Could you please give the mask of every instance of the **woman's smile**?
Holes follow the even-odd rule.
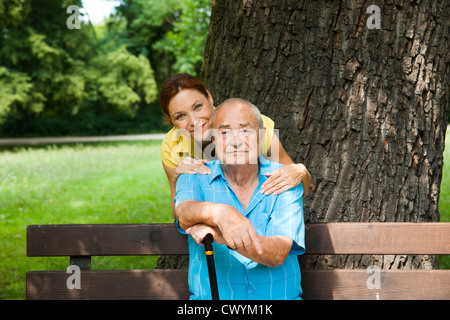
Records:
[[[191,130],[188,130],[192,133],[199,132],[203,131],[203,130],[205,127],[207,122],[205,122],[200,126],[198,126]]]

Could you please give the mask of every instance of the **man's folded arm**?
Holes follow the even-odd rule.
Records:
[[[249,252],[244,249],[238,249],[237,252],[250,259],[257,263],[259,263],[271,267],[276,267],[282,265],[287,257],[292,247],[293,240],[287,237],[283,236],[274,236],[268,237],[259,235],[258,237],[263,249],[259,255],[257,252]]]
[[[237,253],[257,263],[272,267],[276,267],[283,264],[289,253],[293,244],[293,240],[284,236],[274,236],[268,237],[260,235],[257,235],[257,241],[262,245],[262,251],[258,252],[254,250],[250,252],[243,247],[236,250]],[[215,243],[227,245],[219,229],[202,223],[199,223],[187,229],[187,233],[191,235],[198,244],[202,244],[206,235],[210,233],[213,235]]]
[[[218,226],[214,218],[214,211],[217,210],[217,204],[209,202],[192,200],[185,200],[177,204],[175,211],[176,215],[179,222],[180,227],[185,230],[192,226],[197,224],[202,223],[212,226]]]
[[[249,252],[262,252],[262,247],[252,223],[235,208],[227,204],[190,200],[185,200],[176,204],[176,214],[178,221],[180,227],[185,230],[197,224],[205,224],[214,227],[218,227],[223,236],[225,242],[230,248],[237,249],[244,249]]]

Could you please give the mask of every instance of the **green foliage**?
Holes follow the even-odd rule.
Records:
[[[7,2],[0,0],[0,19],[3,27],[0,31],[0,123],[7,121],[23,122],[38,118],[69,118],[80,113],[99,114],[126,114],[132,117],[142,103],[147,105],[156,100],[157,90],[152,68],[146,56],[132,54],[122,46],[118,47],[96,38],[94,29],[88,24],[81,22],[81,29],[68,29],[66,23],[69,16],[66,12],[68,5],[81,5],[80,1],[75,1],[41,0]],[[4,18],[11,15],[16,19]]]
[[[158,84],[173,74],[179,72],[199,73],[203,59],[203,50],[209,22],[210,9],[208,0],[123,0],[116,13],[108,19],[105,26],[93,26],[80,18],[81,29],[68,29],[66,22],[73,13],[66,13],[69,5],[83,6],[81,0],[0,0],[0,135],[43,135],[51,132],[58,135],[71,134],[85,128],[86,132],[100,134],[92,131],[100,125],[86,126],[97,118],[100,122],[109,117],[109,123],[115,123],[117,119],[138,121],[137,115],[153,115],[159,124],[153,123],[143,130],[147,132],[157,128],[165,128],[161,111],[157,101]]]
[[[10,26],[14,26],[20,24],[23,16],[30,8],[26,3],[26,0],[0,0],[0,17],[3,17],[0,20],[0,29]]]
[[[162,83],[171,73],[171,68],[175,60],[175,58],[171,52],[155,46],[164,36],[169,31],[173,29],[173,25],[180,8],[180,0],[167,0],[163,1],[157,0],[123,0],[121,5],[117,7],[116,14],[106,20],[107,31],[107,35],[105,39],[111,40],[119,46],[124,44],[129,52],[137,55],[141,54],[146,56],[154,68],[156,83]]]
[[[155,76],[158,82],[162,83],[167,77],[180,72],[187,72],[195,75],[199,73],[203,60],[204,47],[208,31],[211,9],[209,0],[168,0],[164,1],[156,0],[137,0],[133,1],[125,0],[118,10],[117,15],[108,21],[110,30],[116,30],[116,35],[122,42],[126,44],[129,51],[147,55],[155,69]]]
[[[33,90],[33,84],[31,83],[31,79],[27,74],[19,72],[15,72],[4,67],[0,67],[0,121],[6,117],[10,112],[17,112],[18,105],[33,112],[38,112],[42,111],[45,98],[42,94]]]
[[[91,60],[86,73],[87,84],[89,95],[89,99],[94,104],[100,102],[111,108],[116,109],[124,113],[134,114],[138,108],[138,104],[143,98],[148,104],[155,100],[157,96],[156,83],[153,77],[153,72],[147,59],[141,55],[137,57],[129,53],[123,45],[116,50],[105,54],[99,55]]]
[[[168,31],[166,41],[162,41],[167,49],[171,48],[176,58],[176,62],[173,68],[178,72],[196,75],[199,73],[203,61],[204,49],[209,24],[211,9],[209,0],[184,0],[181,7],[182,14],[179,21],[175,21],[173,31]]]

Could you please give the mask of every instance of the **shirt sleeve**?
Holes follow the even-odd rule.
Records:
[[[181,174],[178,178],[176,185],[176,192],[174,200],[175,204],[175,208],[182,202],[186,200],[205,201],[204,193],[198,180],[197,174]],[[180,226],[177,218],[177,228],[181,233],[185,234],[185,232]]]
[[[175,168],[177,167],[177,163],[173,156],[173,153],[174,143],[171,138],[174,129],[171,129],[166,135],[161,145],[161,158],[162,162],[170,167]]]
[[[305,230],[303,208],[303,201],[302,197],[303,193],[303,188],[301,184],[278,195],[274,209],[267,226],[266,236],[274,236],[278,235],[285,236],[293,240],[293,244],[289,254],[294,255],[302,255],[305,251]]]
[[[193,139],[187,137],[179,130],[174,127],[167,133],[161,145],[161,159],[163,163],[175,169],[183,159],[187,156],[193,156],[194,146]]]

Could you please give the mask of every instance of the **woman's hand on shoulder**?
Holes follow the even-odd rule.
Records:
[[[176,174],[175,181],[176,181],[179,175],[182,174],[193,174],[197,173],[205,175],[207,174],[211,174],[211,169],[204,164],[208,161],[207,160],[201,159],[195,159],[189,156],[188,156],[181,162],[179,164],[176,168],[175,173]]]
[[[261,189],[264,194],[272,194],[272,193],[276,195],[284,192],[298,185],[303,182],[304,192],[306,192],[310,185],[311,179],[308,171],[303,164],[299,163],[300,164],[291,164],[285,165],[270,173],[266,174],[269,178],[262,184]]]

